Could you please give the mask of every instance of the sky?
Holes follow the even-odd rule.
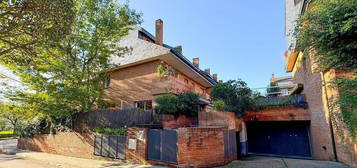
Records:
[[[143,14],[142,18],[144,22],[140,25],[151,33],[155,35],[155,20],[161,18],[164,23],[164,43],[173,46],[182,45],[184,56],[191,60],[195,57],[200,57],[200,69],[210,68],[212,73],[217,73],[219,78],[225,81],[239,78],[247,82],[249,87],[254,88],[265,87],[269,84],[269,80],[273,72],[276,77],[290,75],[284,72],[284,52],[287,48],[286,42],[284,36],[284,0],[276,0],[272,1],[262,0],[131,0],[129,3],[130,7]]]

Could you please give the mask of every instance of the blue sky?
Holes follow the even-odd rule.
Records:
[[[240,78],[247,82],[250,87],[254,88],[267,86],[272,73],[278,76],[287,75],[284,70],[284,58],[283,54],[286,49],[286,43],[284,37],[284,0],[271,1],[261,0],[131,0],[130,3],[131,8],[143,13],[143,20],[142,27],[154,34],[155,26],[154,21],[160,17],[164,22],[164,42],[172,46],[183,45],[183,54],[190,60],[195,57],[200,57],[200,69],[211,68],[211,73],[218,73],[219,78],[225,81],[231,79],[235,79]]]

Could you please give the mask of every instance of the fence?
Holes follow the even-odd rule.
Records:
[[[126,136],[103,135],[102,135],[95,135],[94,142],[94,155],[100,156],[113,158],[120,159],[125,159],[125,150],[126,140]]]
[[[257,98],[256,103],[261,106],[280,106],[293,105],[299,107],[305,107],[306,105],[306,103],[304,95],[297,94],[297,95],[282,96],[270,97],[265,97]]]
[[[225,130],[224,133],[224,156],[225,160],[235,160],[237,157],[237,144],[236,131],[234,130]],[[239,142],[239,139],[238,140]]]
[[[118,128],[126,126],[129,127],[140,125],[154,124],[157,123],[153,115],[153,111],[151,110],[144,111],[140,109],[133,108],[131,109],[109,110],[97,110],[85,113],[81,113],[77,115],[76,119],[75,124],[74,123],[75,128],[82,128],[82,126],[78,126],[82,124],[83,124],[90,129],[94,129],[95,127],[110,128]]]

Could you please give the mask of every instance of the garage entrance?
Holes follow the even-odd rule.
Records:
[[[287,157],[304,158],[311,158],[311,154],[309,138],[309,132],[308,130],[309,126],[309,122],[301,121],[289,121],[285,122],[279,121],[275,121],[271,122],[247,122],[248,148],[248,152],[251,154],[261,154],[266,155]]]

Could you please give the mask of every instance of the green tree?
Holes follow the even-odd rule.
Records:
[[[313,51],[314,53],[310,55],[319,63],[319,67],[323,70],[329,68],[346,68],[357,69],[357,40],[356,42],[357,34],[357,0],[314,0],[311,4],[308,10],[303,14],[299,20],[297,38],[298,36],[297,48],[306,52]]]
[[[14,131],[14,135],[17,135],[20,125],[22,122],[30,118],[33,118],[36,114],[29,108],[24,105],[5,104],[1,103],[0,106],[0,118],[3,118],[7,120],[11,125]]]
[[[245,110],[253,108],[254,104],[254,103],[252,99],[253,94],[251,90],[244,81],[240,80],[229,80],[229,81],[216,84],[213,88],[211,92],[211,97],[214,101],[219,100],[220,100],[224,101],[225,105],[225,110],[227,111],[234,112],[238,115],[243,117]]]
[[[0,5],[0,57],[15,57],[24,61],[29,61],[33,56],[37,55],[37,48],[48,41],[58,41],[65,37],[69,33],[74,20],[74,0],[1,0]],[[31,55],[31,57],[27,57],[25,56]]]
[[[128,5],[122,5],[113,0],[78,0],[74,1],[75,5],[74,13],[75,17],[70,28],[70,32],[59,41],[53,40],[46,40],[40,48],[36,49],[36,55],[30,54],[26,55],[26,60],[18,57],[5,57],[0,58],[1,63],[14,71],[14,73],[20,77],[22,82],[30,91],[17,91],[8,93],[8,97],[13,101],[25,104],[46,117],[46,121],[50,122],[53,125],[62,118],[72,116],[76,113],[81,112],[86,112],[96,107],[97,102],[101,99],[102,88],[101,84],[104,77],[102,72],[115,65],[110,64],[110,57],[121,56],[128,50],[118,45],[118,41],[129,32],[132,26],[139,23],[141,15],[130,9]]]
[[[176,118],[180,115],[185,115],[189,117],[196,117],[198,116],[199,106],[198,102],[200,97],[196,94],[191,92],[186,92],[176,95],[172,94],[168,94],[161,96],[156,99],[156,103],[159,105],[155,108],[159,114],[169,114],[174,115]]]

